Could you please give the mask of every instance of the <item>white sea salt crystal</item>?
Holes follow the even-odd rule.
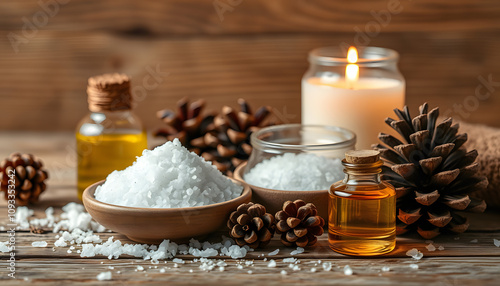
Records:
[[[343,168],[339,159],[331,159],[310,153],[301,153],[297,154],[289,153],[273,157],[261,162],[251,169],[244,177],[246,182],[256,186],[278,190],[325,190],[329,188],[332,183],[337,181],[344,177]]]
[[[313,267],[313,268],[310,269],[310,272],[314,272],[313,273],[317,271],[317,269]]]
[[[300,271],[301,269],[298,265],[294,265],[292,268],[293,271]]]
[[[5,252],[10,252],[10,248],[11,249],[8,245],[9,245],[9,242],[7,241],[5,242],[0,242],[0,252],[7,253]]]
[[[279,249],[277,249],[273,251],[268,254],[268,256],[273,256],[278,254],[279,253]]]
[[[352,275],[353,273],[353,271],[349,265],[346,265],[343,270],[345,275]]]
[[[249,260],[247,261],[245,261],[245,265],[248,266],[250,266],[254,264],[254,262]]]
[[[35,247],[45,247],[47,246],[47,242],[45,241],[34,241],[33,243],[32,241],[32,246]]]
[[[243,265],[239,264],[237,266],[238,269],[243,269],[244,268]]]
[[[252,270],[250,270],[246,273],[251,274],[253,273]]]
[[[384,272],[386,272],[390,271],[390,267],[386,266],[384,266],[380,269]]]
[[[493,242],[496,247],[500,247],[500,240],[494,239],[493,238]]]
[[[160,273],[165,273],[166,269],[165,271],[165,268],[161,268],[163,269],[160,269]]]
[[[109,271],[105,272],[102,272],[96,276],[97,280],[102,281],[111,280],[112,278],[112,273]]]
[[[324,262],[322,265],[323,270],[325,271],[329,271],[332,269],[332,265],[331,262]]]
[[[443,246],[439,246],[438,249],[440,251],[444,250],[445,248]]]
[[[283,262],[286,263],[293,263],[297,261],[297,260],[296,258],[290,257],[291,258],[287,258],[283,259]]]
[[[219,266],[219,271],[222,272],[226,269],[225,268],[224,266]]]
[[[267,267],[272,268],[276,267],[277,265],[276,261],[272,259],[271,259],[267,265]]]
[[[217,266],[222,267],[228,266],[227,265],[227,263],[221,260],[222,261],[218,261],[217,264]]]
[[[243,187],[235,184],[216,169],[213,165],[194,153],[189,152],[176,138],[173,142],[168,142],[152,150],[144,150],[142,155],[130,166],[124,170],[112,172],[107,178],[105,183],[96,189],[95,196],[97,200],[116,205],[153,208],[176,208],[200,206],[223,202],[237,197],[241,194]]]
[[[174,263],[180,264],[184,264],[185,263],[183,259],[175,258],[172,260]]]
[[[25,206],[21,206],[17,207],[15,215],[15,220],[18,225],[18,228],[24,229],[28,229],[30,225],[28,218],[34,214],[34,211],[29,209]]]
[[[432,243],[428,245],[427,244],[426,249],[431,252],[432,252],[436,250],[436,248]]]
[[[281,271],[281,275],[287,275],[288,274],[287,271],[283,270]]]
[[[474,239],[469,242],[471,243],[478,243],[478,239]]]
[[[412,249],[407,251],[406,254],[406,255],[411,257],[416,260],[420,260],[423,256],[423,253],[419,251],[415,248]]]
[[[64,239],[65,238],[61,237],[53,244],[57,247],[63,247],[67,246],[67,244]]]
[[[416,264],[410,264],[409,267],[413,269],[417,269],[420,267]]]
[[[246,256],[247,252],[247,249],[244,247],[240,247],[237,245],[233,245],[228,248],[222,248],[221,253],[223,255],[227,255],[234,259],[242,258]]]
[[[304,248],[300,247],[297,247],[297,249],[292,251],[292,252],[289,254],[294,255],[300,254],[304,252]]]
[[[136,269],[139,271],[143,271],[144,269],[144,267],[139,265],[138,267],[137,265]]]

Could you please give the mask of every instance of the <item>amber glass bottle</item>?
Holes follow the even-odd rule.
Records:
[[[87,93],[90,113],[81,120],[76,130],[77,152],[78,161],[77,168],[77,180],[78,196],[81,201],[83,192],[89,185],[106,178],[108,174],[116,170],[121,170],[131,165],[147,146],[147,135],[138,117],[133,114],[131,107],[130,81],[127,76],[119,74],[106,74],[90,78],[88,82]]]
[[[342,162],[344,166],[346,175],[344,180],[333,184],[329,191],[329,245],[335,251],[343,254],[361,256],[369,256],[387,253],[395,249],[396,239],[396,204],[395,189],[388,183],[381,181],[379,174],[383,163],[379,158],[379,151],[362,150],[360,151],[347,151],[346,158]]]

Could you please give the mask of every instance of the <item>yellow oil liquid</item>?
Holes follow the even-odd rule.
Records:
[[[147,136],[145,132],[134,134],[104,134],[97,136],[85,136],[79,133],[76,133],[78,162],[77,169],[77,182],[78,196],[81,201],[83,192],[88,186],[98,181],[105,179],[109,174],[115,170],[122,170],[131,165],[135,161],[136,157],[141,155],[143,150],[147,148]]]
[[[361,256],[367,256],[378,255],[390,252],[395,248],[396,242],[396,203],[395,190],[383,184],[382,185],[366,186],[355,186],[341,185],[336,188],[332,188],[329,194],[329,245],[335,251],[343,254]]]

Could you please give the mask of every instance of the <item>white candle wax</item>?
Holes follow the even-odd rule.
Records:
[[[349,86],[343,78],[335,80],[326,80],[314,77],[302,81],[302,123],[307,125],[316,124],[344,127],[356,133],[357,137],[356,148],[361,149],[371,149],[371,145],[378,142],[378,133],[382,132],[394,134],[390,127],[384,121],[386,117],[394,117],[393,108],[403,108],[405,95],[405,83],[397,80],[381,78],[361,78]]]

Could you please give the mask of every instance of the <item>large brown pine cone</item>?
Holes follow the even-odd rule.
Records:
[[[462,233],[469,227],[468,220],[457,212],[462,211],[483,212],[487,206],[484,201],[468,196],[473,192],[483,190],[488,186],[488,180],[478,173],[480,167],[476,160],[478,154],[476,150],[467,151],[463,145],[467,140],[467,133],[458,134],[459,124],[453,124],[452,118],[448,118],[438,124],[439,109],[435,108],[430,111],[426,102],[420,108],[420,114],[412,119],[407,106],[402,110],[394,109],[399,119],[395,120],[390,118],[386,119],[387,124],[400,134],[400,139],[388,134],[380,133],[379,138],[382,144],[374,145],[387,165],[382,167],[382,179],[386,180],[396,188],[398,214],[397,219],[397,233],[401,234],[409,231],[416,231],[423,237],[429,239],[438,235],[442,232]]]

